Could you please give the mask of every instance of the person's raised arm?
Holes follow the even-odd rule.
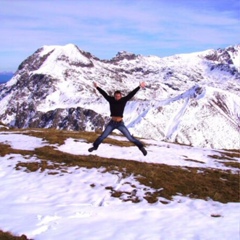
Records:
[[[93,82],[94,87],[100,92],[107,101],[109,101],[110,96],[102,89],[99,87],[97,86],[99,85],[95,82]]]
[[[132,91],[125,97],[127,100],[127,101],[131,99],[140,89],[141,88],[145,88],[146,84],[145,82],[141,82],[138,87],[137,87]]]

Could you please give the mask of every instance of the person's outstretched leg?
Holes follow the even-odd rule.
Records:
[[[113,131],[115,127],[112,122],[111,120],[107,125],[103,133],[94,141],[93,146],[94,147],[89,148],[88,151],[91,152],[95,150],[97,150],[98,147],[107,136]]]
[[[142,143],[137,139],[132,136],[127,128],[122,121],[117,128],[126,138],[137,146],[138,146],[138,147],[145,157],[147,154],[147,152]]]

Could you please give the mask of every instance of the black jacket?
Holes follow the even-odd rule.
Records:
[[[110,104],[110,108],[111,116],[123,117],[123,114],[125,106],[127,102],[128,101],[135,95],[140,88],[139,86],[132,91],[126,96],[121,98],[120,100],[115,100],[115,98],[111,96],[110,96],[103,90],[99,87],[97,87],[97,89],[109,103]]]

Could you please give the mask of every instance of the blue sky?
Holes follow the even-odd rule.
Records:
[[[123,50],[142,55],[155,55],[161,57],[190,52],[221,48],[240,43],[240,0],[134,0],[20,0],[0,0],[0,47],[0,71],[15,71],[21,62],[43,45],[64,45],[70,43],[76,44],[81,49],[89,52],[101,59],[110,59]]]

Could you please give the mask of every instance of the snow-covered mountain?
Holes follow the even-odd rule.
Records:
[[[184,54],[161,58],[156,56],[144,56],[122,51],[110,60],[101,60],[90,53],[84,51],[72,44],[64,46],[45,46],[39,49],[20,64],[19,68],[10,81],[0,85],[0,121],[11,126],[20,128],[35,127],[50,127],[73,130],[90,130],[103,129],[105,124],[109,117],[108,104],[92,85],[94,81],[110,94],[119,89],[126,94],[137,86],[142,80],[148,84],[145,90],[140,90],[128,104],[124,114],[125,123],[135,136],[171,141],[194,146],[215,148],[240,149],[240,45],[231,46],[225,49],[210,50],[189,54]]]

